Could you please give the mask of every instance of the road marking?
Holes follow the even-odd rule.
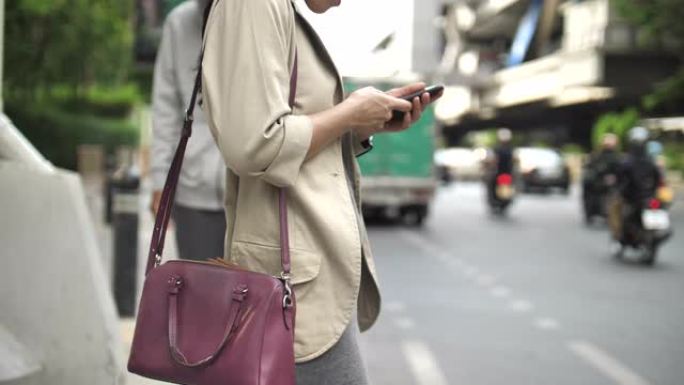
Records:
[[[622,385],[650,385],[649,382],[603,350],[588,342],[584,341],[574,341],[567,344],[568,348],[575,354],[581,358],[590,365],[612,380],[617,384]]]
[[[492,276],[487,274],[480,274],[477,278],[476,283],[479,285],[484,287],[488,287],[494,285],[496,281],[495,277]]]
[[[496,286],[490,290],[490,294],[494,297],[499,298],[506,298],[510,296],[511,292],[511,291],[508,287],[500,285],[501,286]]]
[[[401,302],[397,301],[393,301],[387,303],[383,306],[387,311],[395,313],[403,312],[405,309],[405,305]]]
[[[509,303],[509,308],[514,311],[522,313],[531,311],[534,307],[534,305],[529,301],[521,299],[517,299],[519,300],[511,300]]]
[[[429,255],[449,264],[454,263],[458,265],[463,265],[464,261],[457,257],[453,257],[451,253],[444,250],[440,247],[429,243],[430,241],[415,233],[408,231],[401,231],[403,238],[414,245],[414,247],[418,248]]]
[[[464,273],[468,278],[472,278],[476,275],[478,274],[479,270],[477,267],[473,266],[469,266],[465,268],[464,269]]]
[[[402,342],[402,348],[404,355],[407,360],[412,373],[414,377],[419,385],[447,385],[448,383],[445,376],[441,370],[434,355],[424,343],[416,340],[406,340]]]
[[[560,323],[556,320],[552,318],[548,317],[540,317],[535,319],[534,323],[535,327],[536,327],[542,330],[547,330],[549,331],[556,330],[560,329]]]
[[[413,329],[415,325],[414,321],[412,319],[405,317],[398,317],[394,319],[394,320],[396,327],[400,329],[405,330]]]

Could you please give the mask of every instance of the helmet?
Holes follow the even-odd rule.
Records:
[[[501,143],[506,143],[511,141],[512,137],[512,133],[509,129],[503,128],[498,130],[497,131],[497,140]]]
[[[640,126],[636,126],[629,130],[628,135],[628,139],[631,144],[636,145],[644,145],[647,141],[649,137],[649,131],[645,128]]]

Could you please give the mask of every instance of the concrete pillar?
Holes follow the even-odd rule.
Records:
[[[441,56],[441,31],[435,23],[437,17],[441,16],[441,9],[444,0],[414,0],[414,20],[412,56],[412,68],[415,72],[428,75],[434,73],[439,63]]]

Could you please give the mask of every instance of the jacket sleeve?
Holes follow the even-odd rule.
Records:
[[[169,18],[164,25],[162,38],[155,65],[153,82],[152,99],[151,177],[154,190],[159,190],[163,188],[168,170],[180,135],[181,126],[183,122],[183,104],[176,79],[175,52],[175,38],[171,18]]]
[[[203,65],[203,96],[210,126],[227,165],[240,177],[258,177],[271,184],[281,187],[287,187],[295,184],[310,145],[313,127],[309,117],[294,114],[288,104],[290,75],[294,61],[295,43],[294,12],[289,0],[232,0],[219,2],[211,13],[206,32]]]

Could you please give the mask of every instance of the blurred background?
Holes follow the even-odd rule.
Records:
[[[684,300],[684,209],[684,0],[343,0],[341,6],[323,15],[313,15],[300,0],[299,8],[324,40],[344,79],[346,91],[370,85],[386,90],[416,80],[445,85],[444,95],[411,130],[395,135],[377,135],[374,150],[359,159],[363,175],[363,204],[384,293],[384,311],[377,325],[361,339],[373,384],[402,385],[567,384],[684,385]],[[124,372],[153,220],[149,207],[153,188],[150,179],[152,78],[164,20],[184,0],[0,0],[0,72],[2,76],[0,145],[0,384],[154,384]],[[607,220],[613,188],[598,191],[606,176],[597,169],[606,134],[615,134],[618,154],[629,152],[629,130],[637,125],[648,129],[648,155],[664,176],[643,215],[643,233],[667,232],[660,242],[616,250]],[[503,136],[513,155],[512,167],[503,179],[496,165]],[[178,256],[173,236],[169,236],[165,258]]]

